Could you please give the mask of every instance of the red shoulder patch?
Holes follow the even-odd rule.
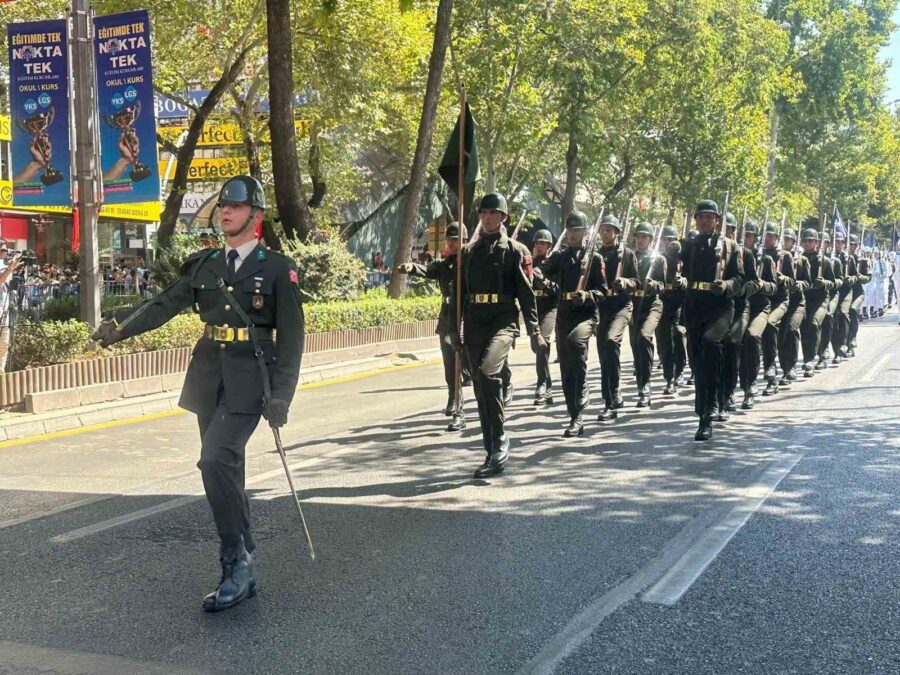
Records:
[[[296,270],[291,269],[289,272],[289,279],[291,283],[299,285],[299,279],[298,274]]]

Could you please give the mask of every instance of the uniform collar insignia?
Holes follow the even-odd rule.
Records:
[[[260,248],[257,250],[257,254],[256,256],[258,261],[263,261],[267,259],[267,254],[265,250],[266,249]]]

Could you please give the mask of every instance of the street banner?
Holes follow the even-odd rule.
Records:
[[[101,168],[103,176],[104,203],[119,204],[155,201],[160,199],[160,183],[157,168],[157,150],[150,40],[150,19],[146,9],[95,18],[95,53],[101,157]]]
[[[31,206],[42,205],[71,206],[71,182],[69,136],[69,101],[67,42],[67,24],[65,19],[9,24],[7,28],[10,66],[10,105],[12,121],[12,153],[13,199],[15,205]]]

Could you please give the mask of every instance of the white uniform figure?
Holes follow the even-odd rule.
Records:
[[[887,269],[884,260],[882,260],[880,251],[875,250],[871,263],[871,271],[872,279],[870,283],[871,287],[871,293],[866,295],[869,300],[869,315],[873,316],[883,312],[885,293],[885,281],[887,274]]]
[[[890,282],[893,283],[895,299],[898,310],[898,314],[900,314],[900,255],[893,251],[889,254],[893,265],[893,274]]]

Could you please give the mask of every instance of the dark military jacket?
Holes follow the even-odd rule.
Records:
[[[688,285],[686,301],[710,307],[722,307],[733,303],[733,297],[742,290],[744,273],[740,250],[736,242],[727,238],[722,239],[722,255],[716,252],[717,242],[716,236],[698,234],[682,242],[682,268]],[[725,293],[719,296],[707,291],[690,288],[693,283],[710,283],[715,281],[720,260],[722,265],[722,279],[724,283]]]
[[[256,327],[277,330],[277,340],[266,330],[257,331],[262,336],[259,341],[270,377],[272,397],[291,402],[297,385],[304,343],[304,321],[296,268],[293,261],[288,257],[258,245],[242,263],[233,278],[229,278],[224,249],[208,249],[191,255],[182,267],[181,278],[157,296],[134,309],[117,314],[118,331],[122,339],[159,327],[184,309],[192,306],[207,325],[244,327],[244,323],[219,288],[220,279]],[[181,407],[201,415],[211,415],[216,410],[219,387],[223,387],[225,404],[229,412],[254,414],[262,412],[263,381],[252,343],[248,341],[219,341],[202,336],[194,348],[179,403]]]
[[[832,272],[834,275],[834,286],[828,290],[828,297],[833,299],[837,295],[839,294],[844,287],[844,278],[846,274],[844,270],[844,261],[838,256],[832,256],[830,259]]]
[[[635,291],[635,306],[641,314],[646,314],[654,307],[661,305],[660,294],[664,289],[667,275],[667,261],[663,255],[648,250],[643,252],[634,251],[637,270],[637,287]]]
[[[559,291],[557,283],[553,280],[547,278],[543,275],[536,274],[533,281],[533,287],[535,291],[537,312],[539,317],[543,317],[550,311],[557,308],[559,303]],[[535,256],[533,260],[534,269],[537,271],[546,259],[546,256]]]
[[[680,278],[681,267],[680,256],[680,242],[673,242],[671,245],[679,247],[677,252],[667,250],[665,254],[666,266],[666,276],[665,285],[661,293],[662,301],[665,307],[670,308],[679,307],[683,302],[685,295],[685,288],[673,288],[676,278]]]
[[[466,246],[464,252],[462,293],[464,309],[464,331],[466,340],[478,342],[486,340],[503,329],[511,329],[518,335],[518,318],[520,309],[526,325],[526,332],[530,336],[539,332],[534,292],[531,280],[533,261],[530,251],[522,244],[510,238],[502,227],[499,233],[492,235],[484,234]],[[472,301],[476,295],[495,295],[500,302],[488,303],[479,303]]]
[[[567,246],[550,254],[541,264],[539,269],[545,278],[554,280],[560,298],[557,319],[557,324],[563,326],[567,329],[586,320],[597,320],[598,304],[604,299],[606,288],[602,273],[602,262],[598,253],[593,253],[584,290],[588,292],[588,300],[582,305],[576,305],[567,295],[577,291],[581,276],[584,252],[584,247]]]
[[[788,252],[791,268],[790,267],[792,281],[790,286],[789,301],[791,307],[806,306],[806,291],[810,289],[812,285],[813,278],[808,258],[801,254],[795,257]]]
[[[599,251],[605,283],[606,294],[599,306],[601,313],[608,312],[614,313],[619,311],[631,301],[631,294],[638,289],[640,283],[636,260],[633,250],[626,247],[621,255],[622,265],[622,276],[623,290],[619,291],[612,290],[616,281],[620,259],[620,246],[616,244],[611,246],[600,246]]]
[[[802,258],[808,261],[810,280],[810,284],[805,290],[805,296],[808,301],[820,302],[829,298],[830,291],[835,287],[835,275],[833,266],[830,259],[822,256],[817,252],[803,253]]]
[[[433,261],[427,265],[413,263],[413,270],[410,274],[438,281],[442,296],[442,303],[438,318],[436,333],[441,334],[447,334],[454,331],[456,323],[455,315],[456,311],[455,305],[451,304],[453,295],[452,290],[456,282],[456,255],[449,255],[445,258]]]
[[[754,266],[755,280],[759,289],[748,298],[751,311],[754,315],[771,308],[772,300],[778,289],[778,282],[775,269],[775,263],[772,257],[763,253],[761,260],[756,260],[755,252],[751,252],[754,256],[755,262]]]
[[[853,297],[855,299],[864,294],[864,285],[868,283],[871,279],[869,264],[868,259],[850,256],[856,261],[856,281],[853,285]]]
[[[759,279],[754,252],[746,247],[739,247],[742,262],[743,272],[743,281],[740,289],[736,291],[734,303],[735,305],[735,318],[742,314],[748,305],[748,298],[746,292],[746,286],[748,282],[759,283]]]
[[[855,260],[844,250],[834,253],[834,260],[840,262],[840,268],[835,267],[835,275],[838,276],[839,269],[841,274],[840,278],[841,282],[838,293],[841,300],[847,297],[852,291],[852,287],[855,282],[854,278],[857,273]]]

